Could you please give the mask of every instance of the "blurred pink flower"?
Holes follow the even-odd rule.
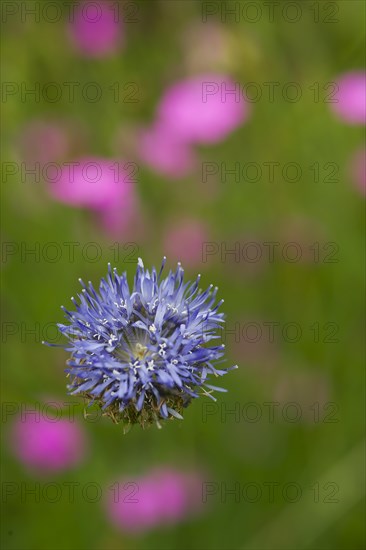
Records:
[[[342,75],[337,81],[338,89],[335,98],[338,102],[331,103],[331,107],[334,113],[344,122],[350,124],[366,124],[366,73],[362,71],[354,71]]]
[[[145,220],[142,215],[139,202],[133,189],[131,188],[129,195],[124,201],[117,202],[97,212],[97,219],[104,231],[111,237],[117,239],[122,238],[131,240],[142,239],[146,228]],[[130,243],[131,246],[135,243]]]
[[[134,168],[133,163],[125,163],[103,158],[91,157],[64,164],[61,170],[50,177],[49,190],[53,197],[61,202],[77,207],[82,207],[90,209],[96,213],[99,221],[107,233],[116,236],[125,232],[138,214],[138,208],[137,197],[135,193]]]
[[[122,40],[122,31],[119,14],[116,8],[116,3],[109,2],[108,0],[100,0],[96,2],[83,1],[76,7],[73,20],[69,27],[69,34],[74,47],[82,54],[88,57],[103,58],[116,52]]]
[[[168,256],[171,260],[175,259],[190,267],[200,266],[203,262],[202,256],[204,243],[210,241],[209,235],[209,231],[205,224],[198,220],[185,219],[177,223],[174,222],[168,229],[164,240],[164,254]]]
[[[14,423],[12,434],[12,444],[14,452],[18,459],[26,466],[40,473],[57,472],[75,467],[83,458],[85,454],[86,444],[85,435],[80,426],[71,420],[56,418],[52,420],[44,418],[40,414],[38,418],[35,413],[25,413]]]
[[[190,515],[192,511],[197,511],[201,497],[201,476],[196,473],[186,473],[167,468],[160,468],[143,477],[130,481],[124,481],[113,484],[113,491],[109,494],[107,503],[107,512],[111,521],[120,529],[131,532],[142,532],[168,524],[176,524]]]
[[[118,163],[110,159],[106,159],[94,157],[84,158],[67,164],[65,163],[60,170],[50,177],[50,191],[53,197],[60,201],[74,206],[90,208],[91,209],[102,210],[109,207],[122,199],[127,201],[131,192],[132,184],[130,174],[125,171],[122,163]]]
[[[160,515],[159,508],[159,504],[156,484],[147,478],[140,478],[140,479],[129,481],[123,481],[114,485],[116,488],[108,502],[108,513],[111,520],[116,526],[128,531],[134,532],[144,531],[155,527],[159,522]]]
[[[355,152],[351,158],[350,165],[350,174],[353,182],[358,190],[361,194],[366,195],[366,148],[361,148]]]
[[[247,119],[249,112],[249,106],[243,97],[240,85],[225,75],[215,74],[206,74],[175,83],[167,89],[160,102],[157,112],[157,117],[176,139],[190,143],[215,143],[224,139]]]
[[[191,173],[195,165],[195,154],[192,148],[177,137],[166,124],[158,123],[147,129],[141,131],[137,143],[137,151],[141,160],[157,172],[172,178],[181,178]]]
[[[186,515],[188,508],[189,493],[188,493],[186,485],[186,478],[182,473],[168,469],[163,469],[155,471],[151,476],[158,489],[159,498],[160,520],[163,522],[171,523],[177,522]]]

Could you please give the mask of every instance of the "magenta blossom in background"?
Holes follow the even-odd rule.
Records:
[[[199,144],[207,144],[219,142],[244,123],[249,114],[249,105],[242,96],[240,84],[233,81],[228,76],[217,74],[206,74],[184,80],[176,83],[167,89],[161,100],[157,110],[157,119],[167,128],[177,141]]]
[[[145,220],[141,213],[140,205],[137,197],[132,187],[127,198],[122,202],[117,202],[97,212],[97,220],[106,234],[115,239],[121,238],[128,239],[132,241],[136,241],[136,239],[142,239],[145,231]],[[131,247],[135,244],[132,242]]]
[[[83,1],[76,7],[73,20],[69,27],[69,35],[72,43],[78,52],[88,57],[101,58],[114,54],[118,49],[122,41],[122,31],[120,19],[115,1],[114,3],[104,0],[95,2]]]
[[[110,159],[92,157],[90,158],[83,158],[64,165],[60,171],[50,176],[49,191],[56,200],[73,206],[87,208],[95,212],[106,232],[116,236],[126,230],[133,220],[137,212],[137,199],[134,188],[134,182],[136,167],[134,163],[127,163]]]
[[[124,481],[118,484],[118,492],[113,491],[113,496],[109,502],[109,516],[112,522],[118,527],[131,532],[136,532],[149,530],[159,524],[160,520],[159,501],[157,495],[158,488],[154,482],[147,478],[140,478],[131,482]],[[129,491],[129,496],[126,496],[124,487]]]
[[[164,240],[164,251],[169,258],[177,260],[190,267],[194,267],[202,265],[203,261],[203,250],[204,244],[210,241],[208,229],[204,223],[198,220],[187,219],[177,222],[173,222],[167,231]]]
[[[132,184],[132,178],[130,173],[124,169],[124,163],[108,159],[91,157],[89,158],[83,158],[63,165],[61,170],[49,176],[50,180],[50,192],[54,198],[62,202],[75,206],[99,210],[103,210],[118,202],[128,199],[131,192]]]
[[[338,89],[334,97],[336,102],[330,104],[333,111],[343,122],[354,125],[365,124],[366,122],[366,73],[362,71],[354,71],[345,74],[337,80]]]
[[[12,436],[12,444],[14,452],[17,457],[24,465],[38,473],[49,473],[66,470],[75,467],[84,458],[86,447],[86,442],[85,435],[80,426],[74,422],[64,419],[51,419],[44,418],[40,415],[38,419],[34,413],[28,413],[19,417],[13,427]]]
[[[196,473],[186,473],[167,468],[160,468],[147,475],[131,481],[123,480],[112,485],[113,491],[109,492],[107,504],[107,512],[110,519],[116,527],[125,531],[134,533],[146,531],[169,524],[175,524],[181,522],[193,512],[198,512],[201,495],[201,477]]]
[[[186,476],[183,474],[174,470],[166,469],[161,469],[153,473],[151,478],[159,491],[159,509],[160,521],[164,523],[173,523],[178,522],[187,514],[190,497],[190,494],[186,485]]]
[[[191,174],[198,163],[192,145],[215,143],[225,139],[228,135],[245,122],[249,114],[249,105],[243,97],[240,84],[233,82],[228,76],[217,74],[208,74],[194,77],[176,83],[167,89],[157,107],[156,119],[151,127],[139,132],[136,147],[139,158],[157,172],[171,178],[181,178]]]
[[[140,131],[137,143],[137,152],[141,160],[157,172],[165,176],[173,178],[182,178],[192,172],[196,163],[195,153],[189,145],[181,141],[170,128],[169,125],[158,123],[147,129]]]
[[[366,148],[358,149],[355,154],[351,157],[350,168],[350,173],[352,181],[358,190],[361,194],[366,195]]]

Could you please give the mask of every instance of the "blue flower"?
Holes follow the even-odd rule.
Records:
[[[88,399],[91,404],[96,403],[116,422],[122,421],[128,425],[139,423],[143,426],[156,422],[160,428],[159,418],[182,418],[181,413],[191,400],[202,394],[216,400],[212,395],[213,390],[226,391],[206,383],[210,378],[225,375],[230,369],[219,370],[213,365],[224,356],[224,345],[212,345],[212,341],[218,338],[224,322],[224,314],[217,312],[223,300],[215,304],[217,289],[212,285],[204,292],[199,288],[200,274],[194,282],[184,283],[184,271],[179,262],[175,272],[170,271],[166,278],[161,278],[166,259],[164,258],[159,274],[153,268],[150,274],[139,258],[132,293],[129,288],[126,273],[119,275],[109,264],[107,277],[102,279],[97,293],[90,281],[87,287],[80,279],[83,288],[77,299],[72,298],[76,311],[71,312],[62,307],[70,324],[58,324],[59,329],[69,340],[64,349],[71,352],[66,371],[71,380],[68,389],[72,395],[78,394]]]

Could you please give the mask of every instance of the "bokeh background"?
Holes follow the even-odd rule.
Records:
[[[59,2],[2,2],[2,64],[3,68],[2,109],[2,401],[2,469],[3,547],[14,550],[203,549],[360,549],[364,547],[364,479],[363,268],[365,78],[363,71],[365,12],[364,2],[212,2],[161,0],[105,3]],[[222,380],[229,393],[219,394],[216,405],[202,396],[186,410],[184,421],[165,422],[163,429],[135,427],[125,436],[121,427],[89,410],[85,419],[84,402],[67,395],[64,368],[67,355],[62,349],[42,346],[41,340],[57,341],[55,322],[62,322],[61,304],[70,306],[69,298],[79,292],[78,277],[96,282],[106,273],[108,261],[132,278],[139,255],[147,265],[159,265],[165,253],[171,268],[181,259],[188,277],[202,273],[202,285],[218,284],[226,313],[228,331],[220,335],[227,345],[227,363],[240,366]],[[96,184],[77,174],[71,184],[64,167],[71,162],[93,162],[103,169]],[[215,83],[205,105],[192,82]],[[177,85],[182,94],[167,108],[164,97]],[[223,83],[245,93],[220,96]],[[111,163],[122,170],[111,185]],[[120,481],[123,495],[110,504]],[[133,488],[138,503],[128,501]],[[276,243],[272,257],[267,243]]]

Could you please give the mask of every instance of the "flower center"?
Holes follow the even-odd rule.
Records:
[[[151,352],[148,347],[149,345],[149,335],[144,331],[137,329],[131,329],[122,332],[118,344],[113,351],[113,355],[122,362],[129,363],[133,363],[136,361],[142,362],[148,359]]]
[[[133,353],[136,359],[139,360],[143,360],[145,357],[147,353],[148,349],[147,347],[138,342],[135,347],[133,351]]]

